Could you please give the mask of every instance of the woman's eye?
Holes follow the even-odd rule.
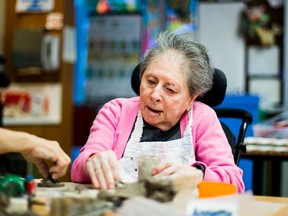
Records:
[[[170,93],[175,93],[175,91],[173,89],[169,88],[167,88],[167,91]]]
[[[156,84],[157,83],[153,80],[148,80],[148,83],[154,85],[152,84]]]

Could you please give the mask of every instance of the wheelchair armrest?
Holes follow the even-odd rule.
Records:
[[[222,118],[241,119],[242,121],[242,125],[241,123],[240,129],[238,134],[238,138],[236,143],[234,147],[235,150],[234,155],[234,160],[236,165],[238,165],[240,160],[241,152],[245,153],[246,151],[246,145],[244,144],[244,140],[247,128],[252,122],[253,118],[251,114],[249,112],[242,109],[234,108],[214,108],[215,111],[218,117],[218,118]]]
[[[234,108],[214,108],[214,109],[216,113],[219,118],[223,117],[228,118],[233,118],[242,119],[242,121],[247,123],[249,126],[252,122],[253,118],[251,114],[247,111],[242,109]]]

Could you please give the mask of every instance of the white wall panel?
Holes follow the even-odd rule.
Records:
[[[245,61],[245,47],[244,40],[238,34],[238,26],[240,13],[243,8],[243,3],[200,3],[199,8],[199,31],[198,35],[199,41],[207,47],[213,59],[215,67],[221,69],[226,75],[228,83],[227,92],[231,93],[240,92],[244,92],[245,86],[245,75],[244,71]]]

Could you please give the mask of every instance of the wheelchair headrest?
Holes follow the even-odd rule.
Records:
[[[0,54],[0,87],[7,87],[10,83],[9,79],[8,78],[5,74],[3,70],[3,66],[5,62],[4,56],[3,58]]]
[[[224,72],[216,68],[214,68],[213,79],[213,83],[212,88],[201,97],[199,97],[195,100],[200,101],[212,107],[214,107],[220,105],[223,101],[225,97],[226,93],[227,84],[227,80],[225,75]]]
[[[217,106],[221,104],[225,97],[227,85],[227,80],[225,75],[224,72],[216,68],[214,69],[213,78],[213,83],[212,88],[201,97],[196,98],[196,100],[204,103],[212,107]],[[132,73],[131,80],[131,85],[134,92],[138,95],[139,95],[140,81],[140,64],[138,64],[134,69]]]

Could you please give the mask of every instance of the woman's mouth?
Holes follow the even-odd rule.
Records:
[[[162,112],[163,111],[153,109],[147,106],[148,110],[156,114],[160,115]]]

